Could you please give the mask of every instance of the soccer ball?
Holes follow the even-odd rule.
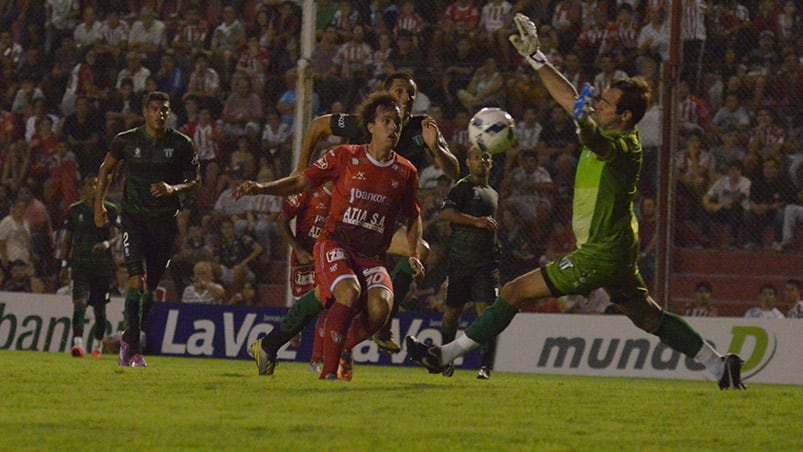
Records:
[[[485,152],[492,154],[498,154],[506,151],[511,147],[515,139],[515,123],[513,117],[507,112],[499,108],[489,107],[481,109],[472,117],[468,127],[468,131],[469,139],[474,146]]]

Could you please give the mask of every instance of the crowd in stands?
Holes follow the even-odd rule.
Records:
[[[96,173],[114,134],[141,124],[141,96],[155,89],[170,93],[174,111],[169,124],[192,137],[201,161],[202,185],[179,215],[180,235],[170,273],[178,298],[240,304],[258,304],[257,286],[283,283],[284,273],[267,270],[287,257],[274,224],[283,200],[265,195],[233,201],[230,190],[245,179],[264,181],[287,175],[291,171],[296,70],[300,52],[301,9],[298,2],[269,0],[50,0],[0,2],[0,223],[0,254],[4,289],[55,291],[60,285],[54,251],[66,210],[77,199],[80,180]],[[574,248],[569,220],[575,165],[580,150],[571,118],[551,100],[538,78],[508,45],[513,13],[524,12],[537,22],[543,51],[578,88],[589,81],[599,93],[618,77],[641,76],[653,87],[653,101],[640,126],[646,158],[637,210],[642,232],[642,265],[646,277],[652,278],[656,151],[662,144],[662,65],[669,56],[669,2],[653,0],[596,0],[520,1],[317,0],[316,42],[310,62],[314,79],[313,114],[349,112],[389,74],[402,69],[413,73],[420,89],[415,110],[432,115],[461,163],[468,145],[468,119],[482,106],[501,106],[516,118],[518,146],[495,159],[491,182],[501,196],[499,216],[504,281]],[[801,14],[794,0],[685,0],[682,18],[682,80],[676,85],[680,131],[677,149],[672,149],[678,196],[676,214],[681,246],[706,246],[712,227],[729,226],[731,246],[789,248],[793,239],[783,222],[802,221],[803,162],[803,79]],[[449,229],[443,222],[426,222],[425,237],[433,246],[426,278],[405,302],[408,309],[440,309]],[[450,184],[434,164],[420,172],[423,218],[432,220]],[[318,145],[321,150],[343,142],[333,137]],[[765,228],[773,228],[771,244],[764,240]],[[118,181],[108,199],[120,198]]]

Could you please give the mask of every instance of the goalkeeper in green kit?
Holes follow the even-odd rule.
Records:
[[[630,78],[614,81],[594,103],[588,84],[579,95],[573,86],[540,52],[536,28],[527,16],[518,13],[514,19],[519,32],[510,37],[511,43],[534,69],[554,100],[574,117],[583,149],[576,169],[572,225],[577,241],[577,249],[563,258],[527,273],[504,285],[495,303],[454,341],[440,346],[427,346],[410,335],[406,339],[407,351],[412,359],[428,368],[431,373],[440,373],[454,360],[495,337],[507,327],[522,305],[529,299],[588,293],[595,288],[605,288],[612,302],[638,327],[659,337],[661,342],[704,365],[708,373],[719,381],[720,389],[744,389],[740,375],[742,360],[734,354],[721,355],[681,318],[663,310],[650,296],[638,269],[638,231],[632,201],[636,193],[642,162],[642,149],[636,125],[641,119],[649,103],[649,88],[644,81]]]

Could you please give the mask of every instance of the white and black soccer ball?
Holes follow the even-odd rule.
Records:
[[[487,107],[481,109],[472,117],[468,127],[468,131],[469,139],[474,146],[485,152],[492,154],[498,154],[507,151],[513,144],[515,140],[515,122],[512,116],[504,110],[494,107]]]

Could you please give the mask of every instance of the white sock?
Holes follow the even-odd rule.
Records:
[[[478,347],[481,345],[464,334],[449,343],[441,346],[441,356],[442,364],[450,363],[457,358]]]
[[[77,346],[82,347],[83,345],[82,338],[80,337],[74,337],[73,340],[73,346]]]
[[[721,355],[707,342],[703,341],[703,345],[694,358],[695,361],[704,365],[707,371],[714,379],[719,380],[722,376],[724,372],[724,362]]]

